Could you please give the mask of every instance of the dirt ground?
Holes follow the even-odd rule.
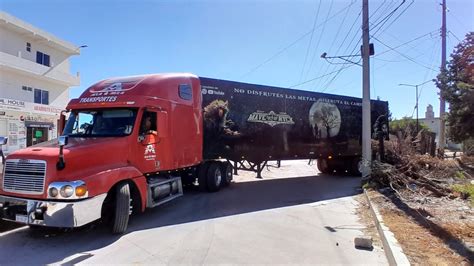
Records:
[[[401,195],[403,200],[387,190],[381,192],[372,190],[368,193],[382,214],[384,222],[394,234],[408,258],[413,265],[472,265],[474,261],[474,211],[469,202],[465,200],[430,197],[421,197],[408,194]]]

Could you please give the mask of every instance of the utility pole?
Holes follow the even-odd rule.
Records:
[[[363,88],[362,111],[362,154],[363,166],[362,173],[363,177],[370,176],[371,172],[372,157],[371,146],[371,117],[370,94],[370,68],[369,59],[370,55],[369,36],[369,13],[368,0],[363,0],[363,8],[362,12],[363,16],[362,31],[362,38],[363,44],[362,48],[363,70]]]
[[[444,77],[441,81],[440,88],[440,122],[439,143],[438,143],[440,155],[444,155],[444,148],[446,140],[445,139],[445,100],[442,94],[446,87],[445,80]],[[441,29],[442,45],[442,52],[441,65],[440,69],[443,76],[446,72],[446,0],[443,0],[442,5],[442,25]]]

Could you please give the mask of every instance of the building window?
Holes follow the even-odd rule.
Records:
[[[49,105],[49,92],[45,90],[37,89],[35,87],[34,92],[34,103],[43,104],[47,105],[48,103]]]
[[[50,65],[50,56],[44,53],[37,51],[36,58],[36,62],[38,63],[49,67]]]
[[[22,85],[22,90],[26,91],[30,91],[31,93],[32,89],[31,87],[23,86]]]
[[[190,85],[186,84],[183,84],[179,85],[179,97],[185,100],[192,100],[192,89]]]
[[[29,52],[31,52],[31,43],[27,42],[26,45],[26,50]]]

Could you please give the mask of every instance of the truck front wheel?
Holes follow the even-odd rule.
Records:
[[[116,234],[120,234],[125,233],[127,228],[130,214],[130,199],[131,201],[130,192],[130,188],[128,183],[123,183],[116,186],[115,197],[115,204],[113,220],[112,229],[112,233]]]

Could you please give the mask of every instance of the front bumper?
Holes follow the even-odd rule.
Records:
[[[101,210],[106,194],[102,194],[97,196],[80,201],[68,202],[64,201],[60,202],[46,201],[18,198],[14,197],[0,196],[0,218],[21,223],[34,225],[69,228],[81,226],[101,218]]]

